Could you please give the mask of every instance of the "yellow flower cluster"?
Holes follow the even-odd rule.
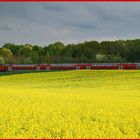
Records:
[[[140,75],[140,71],[111,71],[104,70],[94,71],[87,70],[83,71],[76,71],[54,72],[19,74],[0,76],[0,138],[140,138]]]

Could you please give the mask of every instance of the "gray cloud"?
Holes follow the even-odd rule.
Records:
[[[61,4],[57,3],[58,4],[50,3],[44,3],[40,5],[44,8],[42,9],[44,9],[48,11],[55,12],[61,12],[65,10],[67,10],[67,8]]]
[[[12,31],[12,28],[5,24],[4,25],[0,25],[0,31]]]
[[[33,2],[31,3],[0,3],[0,36],[1,42],[5,42],[19,43],[17,44],[24,43],[30,43],[34,44],[45,45],[57,41],[62,41],[65,43],[72,43],[79,42],[87,40],[106,40],[119,39],[140,38],[140,27],[139,29],[140,21],[140,3],[95,3],[81,3],[83,2],[77,3],[50,3],[52,2],[44,3],[37,3]]]

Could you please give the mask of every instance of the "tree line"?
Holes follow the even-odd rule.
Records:
[[[39,64],[46,63],[105,63],[126,62],[140,62],[140,39],[136,39],[134,40],[126,40],[106,41],[99,42],[97,41],[88,41],[81,43],[64,45],[64,43],[60,42],[56,42],[43,47],[41,46],[28,44],[22,45],[18,45],[10,43],[7,43],[0,47],[0,64],[36,64],[41,63]]]

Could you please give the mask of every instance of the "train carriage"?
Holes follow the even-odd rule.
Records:
[[[6,65],[0,64],[0,71],[6,71]]]
[[[35,65],[31,64],[13,64],[6,66],[8,67],[8,71],[15,70],[35,70]]]
[[[61,70],[73,70],[92,69],[98,70],[99,69],[118,69],[123,70],[123,69],[127,70],[132,69],[140,69],[140,63],[72,63],[68,64],[67,63],[63,64],[9,64],[3,65],[5,64],[0,64],[0,71],[12,71],[29,70],[34,70],[43,71],[47,70],[45,71]]]
[[[138,69],[136,67],[138,66],[134,63],[123,63],[121,64],[122,63],[118,64],[118,69]]]

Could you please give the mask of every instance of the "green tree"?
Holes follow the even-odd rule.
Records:
[[[5,61],[3,57],[1,55],[0,57],[0,64],[5,64]]]
[[[102,54],[96,54],[96,62],[105,62],[107,59],[106,55]]]
[[[6,48],[1,48],[0,51],[0,55],[4,57],[4,58],[8,58],[13,56],[13,55],[10,49]]]

